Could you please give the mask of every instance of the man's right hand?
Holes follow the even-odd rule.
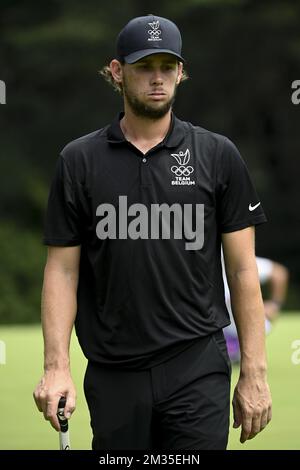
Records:
[[[268,320],[270,321],[274,321],[279,316],[280,310],[280,304],[271,300],[265,300],[264,302],[265,314]]]
[[[59,400],[63,395],[66,399],[66,404],[64,413],[66,418],[69,419],[74,411],[76,403],[76,393],[74,384],[70,374],[69,369],[57,370],[47,370],[41,380],[34,390],[33,395],[36,404],[39,411],[43,413],[46,420],[50,421],[52,427],[59,432],[60,428],[57,416],[57,411]]]

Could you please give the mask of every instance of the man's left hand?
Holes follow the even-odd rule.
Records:
[[[253,438],[267,426],[271,419],[272,415],[272,403],[270,391],[266,378],[264,374],[257,376],[249,373],[249,375],[241,375],[235,389],[232,404],[233,405],[234,421],[233,427],[237,428],[241,426],[240,442],[243,443],[247,440]]]

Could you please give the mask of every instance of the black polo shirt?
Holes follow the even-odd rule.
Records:
[[[245,164],[233,143],[225,137],[180,120],[173,115],[171,127],[164,140],[144,155],[125,139],[119,124],[119,116],[111,125],[69,143],[60,154],[50,192],[45,222],[44,244],[56,246],[81,246],[80,273],[78,291],[78,308],[75,326],[82,349],[88,359],[105,365],[130,368],[146,368],[162,362],[201,338],[222,328],[230,323],[225,304],[220,254],[221,234],[265,222],[265,216]],[[175,235],[175,216],[169,219],[169,228],[164,232],[162,227],[151,229],[152,209],[161,207],[182,209],[182,225],[187,213],[194,229],[197,225],[197,216],[203,235],[194,245],[183,229],[181,238]],[[143,211],[143,228],[139,218]]]

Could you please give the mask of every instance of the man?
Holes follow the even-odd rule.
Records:
[[[256,261],[260,283],[262,285],[267,284],[269,288],[269,298],[264,299],[265,321],[265,330],[267,334],[271,331],[273,321],[277,319],[281,308],[285,300],[287,292],[289,273],[286,267],[279,263],[263,257],[256,257]],[[226,305],[231,319],[231,324],[224,329],[224,333],[226,341],[229,356],[232,363],[238,363],[240,359],[240,351],[237,331],[232,314],[230,294],[225,271],[224,263],[222,263]]]
[[[42,296],[42,318],[45,343],[45,373],[34,394],[38,408],[58,431],[56,409],[60,396],[66,396],[66,418],[75,410],[75,392],[70,370],[68,350],[71,331],[74,322],[81,347],[88,361],[84,385],[91,416],[94,449],[226,449],[229,426],[230,363],[222,330],[229,322],[224,297],[220,251],[222,241],[235,318],[241,340],[241,373],[233,399],[234,427],[241,427],[241,442],[251,439],[265,427],[271,418],[271,400],[266,378],[266,363],[264,339],[264,312],[254,254],[254,226],[266,220],[246,168],[235,146],[226,138],[177,119],[172,112],[176,88],[184,77],[180,31],[169,19],[149,15],[131,20],[117,38],[117,56],[103,72],[123,95],[124,111],[112,124],[68,144],[61,153],[49,197],[44,242],[49,247]]]

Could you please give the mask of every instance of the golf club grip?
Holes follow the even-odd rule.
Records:
[[[65,417],[64,414],[64,410],[66,403],[66,399],[65,397],[61,397],[59,401],[57,413],[58,420],[60,425],[60,429],[62,433],[64,433],[68,431],[68,421]]]

